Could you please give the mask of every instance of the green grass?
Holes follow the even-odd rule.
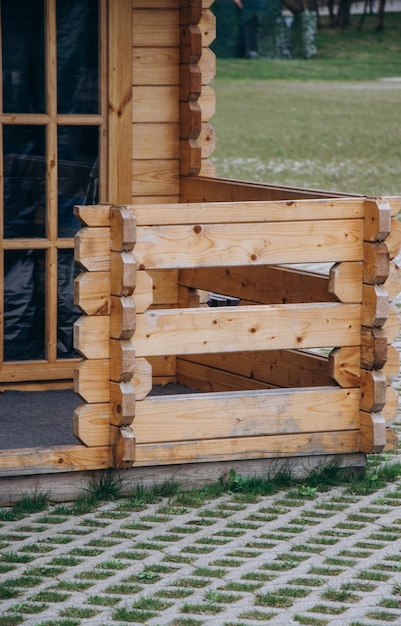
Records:
[[[211,122],[216,131],[216,149],[212,156],[217,176],[280,185],[313,188],[367,195],[396,195],[400,193],[398,169],[401,156],[401,83],[348,83],[308,81],[248,81],[215,81],[217,111]]]
[[[311,60],[296,59],[292,60],[250,59],[217,59],[217,76],[219,80],[242,80],[245,76],[250,80],[361,80],[365,81],[385,77],[401,76],[401,13],[386,14],[385,28],[381,34],[374,31],[375,16],[367,16],[362,31],[357,30],[359,15],[351,16],[351,25],[344,31],[327,28],[327,18],[322,18],[322,26],[317,35],[317,55]]]
[[[359,34],[353,27],[344,32],[324,28],[319,33],[317,57],[311,60],[218,59],[216,79],[211,83],[216,93],[216,113],[211,121],[216,131],[216,148],[212,156],[217,176],[281,185],[321,189],[367,195],[396,195],[400,194],[399,165],[401,154],[401,82],[384,81],[379,79],[401,77],[401,13],[388,15],[388,23],[383,34],[374,33],[369,20]]]

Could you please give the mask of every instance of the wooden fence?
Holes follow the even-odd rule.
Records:
[[[75,390],[83,401],[74,414],[74,432],[84,445],[95,450],[110,446],[110,466],[120,468],[213,461],[379,452],[396,445],[396,437],[389,427],[397,414],[398,397],[390,382],[399,370],[398,352],[392,345],[400,330],[397,307],[391,302],[400,290],[400,270],[393,260],[400,250],[399,201],[349,197],[293,200],[253,200],[119,206],[100,205],[75,208],[84,225],[76,237],[76,259],[83,269],[75,284],[75,298],[83,314],[74,327],[75,345],[83,357],[75,372]],[[239,299],[239,306],[208,307],[204,302],[208,291]],[[321,275],[289,264],[330,263],[329,275]]]

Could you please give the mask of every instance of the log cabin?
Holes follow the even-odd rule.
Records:
[[[2,159],[0,309],[0,416],[4,425],[0,448],[0,502],[11,501],[22,493],[43,486],[55,500],[73,499],[91,473],[112,468],[123,471],[127,482],[152,483],[170,476],[187,481],[212,480],[234,469],[243,474],[267,472],[272,465],[292,462],[299,468],[334,460],[342,465],[363,466],[366,454],[396,447],[398,439],[390,427],[398,412],[398,397],[391,383],[398,371],[398,354],[393,344],[400,330],[394,299],[400,290],[400,271],[394,260],[400,250],[399,197],[377,198],[218,179],[211,158],[216,138],[211,122],[216,106],[212,85],[217,63],[210,46],[216,36],[212,0],[1,0],[2,80],[0,151]],[[226,306],[207,307],[209,293],[219,294]],[[327,264],[327,273],[313,271],[313,264]],[[33,417],[34,398],[39,398],[39,417]],[[71,436],[64,442],[58,431],[67,429]]]

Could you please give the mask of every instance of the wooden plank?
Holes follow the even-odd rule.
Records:
[[[38,382],[43,381],[72,379],[74,369],[80,361],[80,359],[64,359],[50,364],[46,361],[36,361],[28,360],[24,362],[8,362],[2,363],[1,370],[1,375],[0,379],[2,383],[9,383],[14,384],[21,383],[25,381],[32,381],[32,373],[34,370],[34,379]]]
[[[191,361],[182,359],[177,359],[177,381],[182,385],[204,392],[221,392],[240,391],[258,389],[269,389],[273,387],[270,384],[252,379],[247,377]]]
[[[74,371],[74,390],[84,402],[91,403],[100,403],[109,402],[109,359],[102,359],[100,360],[82,360],[76,367]]]
[[[152,389],[152,367],[149,361],[140,357],[135,360],[135,370],[134,375],[132,381],[135,391],[135,395],[136,401],[142,400],[149,394]]]
[[[400,355],[398,351],[395,346],[388,346],[387,353],[387,358],[385,363],[383,367],[383,371],[386,377],[388,385],[394,382],[399,374],[400,370]]]
[[[401,248],[401,222],[396,218],[391,219],[391,231],[389,235],[386,239],[386,244],[389,250],[390,259],[394,259],[400,252]]]
[[[205,267],[210,266],[278,264],[283,261],[283,250],[285,250],[285,259],[287,263],[348,261],[360,261],[362,242],[362,220],[338,220],[330,223],[330,230],[323,230],[319,222],[281,222],[249,224],[228,224],[166,226],[155,228],[143,226],[137,228],[137,243],[135,247],[135,259],[142,269],[181,268],[195,266]]]
[[[128,426],[116,427],[112,425],[111,430],[110,457],[110,466],[118,470],[131,468],[135,459],[135,435],[132,429]]]
[[[201,146],[197,139],[182,139],[180,142],[180,176],[194,176],[198,174],[200,170],[202,157],[201,152]]]
[[[399,397],[396,389],[388,385],[386,393],[386,402],[381,412],[385,421],[387,426],[391,425],[397,417],[399,409]]]
[[[93,228],[83,227],[74,238],[74,257],[76,262],[84,269],[88,271],[110,271],[110,228]]]
[[[249,199],[245,201],[225,202],[211,201],[188,203],[184,202],[166,206],[162,204],[131,207],[135,214],[138,226],[186,225],[203,224],[227,224],[232,225],[259,222],[283,222],[339,220],[359,220],[363,213],[363,206],[360,199],[354,199],[343,198],[335,200],[331,199],[309,199],[293,201],[254,201]],[[363,247],[361,243],[361,255],[358,260],[363,261]],[[324,226],[331,229],[332,224]]]
[[[253,437],[242,437],[230,439],[203,440],[188,442],[177,441],[172,443],[150,444],[136,444],[136,458],[134,466],[153,465],[169,465],[185,463],[226,461],[256,458],[279,458],[325,454],[344,454],[359,451],[359,430],[342,432],[314,433]]]
[[[208,354],[177,358],[177,382],[183,382],[181,376],[187,363],[194,362],[218,370],[230,372],[257,382],[274,386],[289,388],[299,387],[328,386],[332,384],[328,371],[328,361],[326,357],[311,353],[298,350],[271,350],[265,351],[261,350],[256,352],[248,352]]]
[[[360,407],[362,411],[373,412],[377,413],[382,410],[386,401],[386,390],[387,382],[384,374],[382,370],[361,370],[360,377],[360,388],[361,394]]]
[[[108,32],[107,36],[108,50],[108,96],[107,105],[108,133],[107,178],[108,182],[107,197],[110,202],[131,202],[131,158],[133,101],[132,86],[132,56],[133,34],[136,30],[132,28],[132,0],[121,0],[110,3],[107,10],[108,14]]]
[[[74,348],[79,351],[81,355],[87,359],[109,359],[110,316],[89,316],[83,315],[74,323],[73,334]]]
[[[181,2],[180,11],[180,24],[183,25],[194,24],[198,24],[201,18],[202,14],[202,6],[200,0],[196,0],[188,1],[190,0],[185,0]]]
[[[199,65],[195,63],[188,64],[182,64],[180,67],[180,101],[197,101],[201,93],[202,87],[201,74]]]
[[[202,85],[208,85],[212,81],[216,74],[216,56],[214,52],[208,47],[202,47],[202,54],[199,63],[200,68],[202,77]]]
[[[110,311],[110,276],[109,272],[83,272],[74,279],[74,303],[87,315],[108,315]]]
[[[382,414],[380,413],[372,413],[360,412],[360,444],[359,448],[361,452],[372,454],[382,452],[386,443],[386,424]]]
[[[110,382],[109,397],[110,395],[109,415],[109,420],[110,424],[120,427],[121,426],[130,425],[134,419],[136,408],[136,397],[134,388],[131,382],[121,382],[117,383],[112,381]]]
[[[384,324],[383,328],[387,337],[388,344],[393,344],[401,332],[401,322],[399,310],[397,306],[393,303],[389,303],[387,319]]]
[[[139,195],[132,198],[132,203],[141,205],[143,204],[158,203],[171,204],[176,203],[179,199],[177,195],[162,196],[158,196],[152,195],[142,196]]]
[[[389,275],[385,283],[385,287],[387,291],[390,301],[394,300],[398,296],[401,291],[401,268],[395,261],[391,261],[389,265]]]
[[[338,193],[327,191],[284,186],[271,185],[219,178],[199,177],[182,181],[181,198],[183,202],[239,202],[252,200],[255,201],[261,200],[268,201],[297,201],[300,199],[347,198],[353,198],[359,202],[362,210],[360,217],[363,217],[363,198],[357,194]]]
[[[133,161],[133,168],[132,191],[133,195],[145,195],[150,194],[167,195],[177,195],[179,190],[179,168],[180,164],[179,160],[142,160],[140,161]]]
[[[73,418],[74,422],[73,431],[75,436],[84,444],[89,447],[104,446],[108,446],[110,436],[109,413],[109,406],[107,403],[101,404],[85,404],[80,405],[75,409]]]
[[[156,86],[146,86],[133,86],[133,119],[134,123],[170,123],[179,122],[179,86],[166,86],[162,85]],[[131,144],[129,153],[131,155]]]
[[[354,429],[358,427],[359,389],[347,390],[331,387],[324,388],[289,390],[284,389],[240,391],[225,393],[187,394],[148,397],[136,405],[135,430],[138,443],[160,443],[176,441],[206,440],[220,438],[252,437],[264,435],[311,433]]]
[[[174,270],[152,270],[147,272],[151,278],[153,286],[153,303],[159,305],[176,305],[178,301],[178,270],[172,269]]]
[[[387,280],[389,273],[389,252],[386,243],[382,242],[376,242],[372,243],[368,242],[364,242],[364,255],[363,278],[363,282],[370,284],[382,284]]]
[[[388,295],[384,286],[380,285],[368,285],[364,284],[362,290],[362,299],[361,322],[362,326],[375,327],[375,326],[382,327],[388,316],[389,306]]]
[[[386,332],[381,328],[377,328],[361,327],[361,367],[365,369],[382,369],[388,357],[388,346]]]
[[[154,290],[154,286],[152,278],[148,272],[143,271],[139,271],[136,275],[136,283],[135,290],[133,293],[133,298],[137,314],[142,313],[148,309],[153,302]]]
[[[198,290],[184,287],[179,287],[178,308],[196,308],[200,307],[200,294]]]
[[[180,138],[185,139],[198,138],[200,134],[202,126],[201,111],[199,104],[195,101],[180,102],[179,106],[180,116]]]
[[[398,435],[389,428],[386,428],[386,443],[384,449],[383,447],[383,451],[390,451],[397,450],[399,445]]]
[[[179,76],[179,47],[154,47],[135,47],[133,50],[133,66],[132,83],[134,86],[139,85],[179,85],[180,81]]]
[[[45,283],[44,287],[45,297],[45,352],[47,360],[51,363],[57,361],[57,342],[58,338],[57,317],[55,313],[58,308],[58,291],[59,287],[58,260],[58,253],[56,247],[52,246],[47,252],[45,259]]]
[[[56,446],[49,448],[31,448],[15,450],[0,451],[0,472],[4,474],[2,470],[6,471],[8,476],[21,476],[34,473],[39,474],[54,472],[68,472],[86,470],[105,469],[109,467],[109,446],[92,447],[90,448],[83,445],[75,445],[73,446]]]
[[[137,276],[135,259],[132,252],[115,252],[111,251],[111,265],[110,274],[108,275],[109,285],[109,294],[120,297],[132,295],[136,286]]]
[[[364,240],[369,242],[382,241],[386,239],[391,229],[391,209],[389,203],[384,199],[377,198],[379,199],[365,199],[364,235]]]
[[[203,123],[201,127],[201,131],[198,140],[201,147],[202,159],[205,159],[212,155],[215,149],[215,132],[213,127],[208,123]]]
[[[202,34],[198,25],[194,24],[188,24],[182,26],[180,30],[180,60],[182,64],[197,64],[200,59],[202,51]]]
[[[131,380],[134,373],[136,364],[135,361],[135,351],[131,342],[124,340],[123,341],[110,339],[110,380],[116,382],[128,382]]]
[[[214,115],[216,111],[216,98],[214,90],[209,86],[203,86],[201,95],[198,100],[201,111],[201,118],[202,122],[209,122]]]
[[[203,159],[205,158],[202,159],[201,168],[199,174],[199,176],[206,177],[215,177],[216,173],[216,170],[214,162],[209,159]]]
[[[200,21],[199,26],[202,36],[202,46],[207,47],[211,45],[215,39],[216,35],[216,19],[214,14],[208,9],[204,9],[202,12],[202,16]]]
[[[132,296],[120,297],[111,296],[111,308],[109,330],[109,337],[116,339],[130,339],[135,331],[136,325],[136,311],[134,298]]]
[[[133,138],[132,153],[135,157],[135,160],[146,160],[175,159],[179,159],[179,131],[180,127],[178,123],[170,123],[137,123],[133,124]]]
[[[160,47],[169,48],[173,47],[178,48],[180,44],[179,14],[179,10],[169,10],[169,6],[167,10],[159,9],[160,10],[148,9],[142,9],[137,13],[134,9],[133,18],[133,48],[139,48],[146,47],[151,48]]]
[[[332,267],[330,268],[328,290],[335,298],[342,302],[361,302],[362,296],[362,277],[364,269],[364,265],[360,262],[354,262],[352,263],[337,263]]]
[[[313,302],[333,302],[337,300],[328,291],[328,277],[298,269],[275,266],[237,266],[235,267],[191,268],[181,269],[179,273],[179,283],[184,286],[206,290],[253,302],[258,302],[263,304]]]
[[[328,359],[328,373],[332,380],[344,388],[359,387],[360,383],[360,350],[356,347],[344,347],[332,350]]]
[[[70,380],[52,381],[37,382],[33,382],[7,383],[0,383],[0,393],[8,390],[19,391],[40,391],[38,392],[53,390],[61,390],[72,389],[73,385],[72,380],[72,373],[71,371]]]
[[[230,307],[149,311],[137,316],[137,322],[134,343],[137,356],[223,352],[231,352],[251,350],[282,349],[343,346],[355,346],[360,344],[360,306],[349,304],[324,303],[319,305],[313,304],[236,307]]]
[[[163,356],[161,357],[150,357],[146,360],[151,364],[153,377],[161,378],[162,377],[171,378],[175,378],[176,370],[176,356]]]
[[[127,206],[121,205],[116,205],[111,207],[110,212],[110,250],[117,252],[128,252],[132,250],[137,240],[136,223],[135,215]]]
[[[106,227],[110,226],[110,204],[98,204],[96,205],[78,205],[74,206],[74,215],[79,218],[82,223],[86,226],[93,227]]]

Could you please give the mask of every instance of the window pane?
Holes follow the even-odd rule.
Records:
[[[44,50],[44,0],[2,0],[1,5],[2,34],[3,74],[3,112],[8,113],[45,113]]]
[[[3,130],[4,170],[4,238],[45,237],[46,175],[45,148],[45,128],[41,126],[16,126],[4,125]]]
[[[45,359],[45,250],[24,250],[22,251],[5,251],[4,257],[4,361],[25,360]]]
[[[98,44],[98,0],[57,0],[57,53],[58,113],[67,114],[79,113],[96,114],[99,110],[98,83],[98,67],[99,63]]]
[[[72,237],[80,227],[80,222],[73,216],[73,208],[75,204],[96,204],[98,200],[98,164],[99,142],[99,127],[64,126],[58,128],[58,177],[59,181],[58,202],[58,231],[59,237]]]
[[[74,250],[59,250],[58,255],[58,290],[57,313],[57,358],[76,357],[80,355],[73,349],[73,325],[76,320],[81,314],[79,310],[74,304],[73,288],[74,278],[81,272],[74,260]]]

